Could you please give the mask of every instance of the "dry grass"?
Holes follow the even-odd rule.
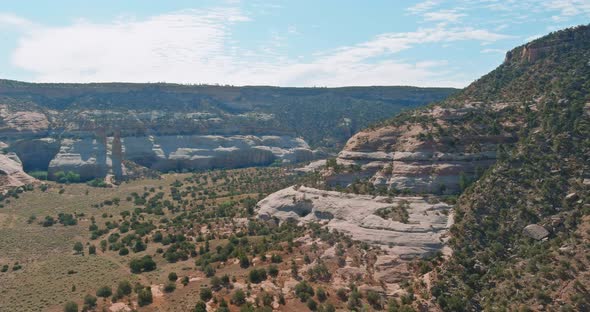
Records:
[[[208,286],[210,280],[195,265],[193,258],[170,264],[156,251],[162,244],[150,243],[145,251],[122,256],[116,251],[108,250],[104,253],[97,247],[97,255],[87,255],[87,248],[90,243],[98,247],[100,240],[108,238],[108,234],[96,240],[90,240],[90,220],[93,216],[101,229],[107,221],[122,222],[120,212],[133,210],[136,206],[126,199],[132,192],[154,194],[161,191],[165,193],[165,199],[171,199],[170,186],[176,180],[184,182],[181,190],[198,184],[210,192],[215,192],[216,196],[203,196],[202,191],[198,191],[197,198],[193,198],[187,209],[199,203],[210,209],[223,202],[239,200],[246,197],[257,198],[261,189],[271,191],[290,181],[285,172],[278,168],[259,170],[251,168],[201,174],[198,182],[185,181],[193,174],[166,174],[159,180],[149,179],[129,182],[115,188],[94,188],[83,184],[63,185],[50,183],[50,188],[43,193],[38,187],[31,191],[20,194],[18,199],[11,198],[0,210],[0,265],[9,264],[9,272],[0,273],[0,311],[62,311],[65,302],[76,301],[81,308],[85,294],[94,294],[100,286],[110,286],[115,290],[119,281],[127,280],[145,285],[162,285],[168,282],[168,274],[175,271],[179,277],[176,291],[154,299],[154,303],[139,310],[144,311],[186,311],[192,309],[199,300],[199,291],[202,286]],[[236,278],[239,283],[245,284],[250,269],[243,269],[231,259],[226,263],[214,263],[217,276],[228,275]],[[139,274],[131,274],[128,267],[129,260],[151,254],[158,265],[156,270]],[[60,212],[85,215],[78,218],[78,224],[73,226],[56,225],[45,228],[38,223],[48,216],[56,217]],[[290,278],[290,257],[294,256],[301,262],[303,252],[299,250],[296,254],[284,255],[284,262],[278,266],[287,276],[280,279]],[[226,219],[219,219],[212,230],[218,234],[231,230]],[[172,212],[166,210],[164,216],[141,214],[144,221],[152,220],[157,226],[161,218],[175,216]],[[72,247],[76,241],[85,244],[85,255],[74,255]],[[220,237],[210,240],[210,249],[227,244],[228,240]],[[95,205],[116,197],[120,199],[120,205],[105,205],[96,209]],[[283,310],[301,310],[305,304],[291,301]],[[229,300],[233,291],[223,290],[215,295]],[[99,298],[97,310],[108,309],[110,301],[104,302]],[[184,287],[179,281],[186,276],[194,280]],[[12,271],[15,261],[23,265],[21,270]],[[249,242],[260,240],[262,236],[249,236]],[[31,223],[27,222],[32,214],[38,218]],[[203,174],[208,176],[206,184],[202,178]],[[268,266],[268,262],[256,265]],[[232,305],[232,311],[238,307]],[[62,188],[66,191],[59,194]]]
[[[86,244],[89,240],[89,217],[94,216],[99,224],[112,218],[103,219],[101,214],[106,213],[117,218],[120,211],[132,209],[132,203],[124,200],[132,192],[143,192],[145,187],[167,186],[179,176],[166,174],[162,180],[151,180],[133,181],[116,188],[94,188],[83,184],[63,185],[50,183],[50,188],[43,193],[38,187],[33,191],[20,194],[18,199],[11,198],[0,211],[0,265],[9,264],[9,271],[0,274],[0,311],[43,311],[48,310],[61,311],[66,301],[79,301],[87,294],[94,294],[97,288],[103,285],[109,285],[114,288],[119,281],[125,279],[133,281],[136,277],[129,273],[127,261],[131,258],[101,254],[97,256],[86,256],[73,255],[72,247],[77,240]],[[47,215],[56,216],[60,213],[84,213],[85,217],[75,226],[64,226],[59,224],[49,227],[43,227],[37,223]],[[120,206],[106,206],[97,209],[91,206],[115,197],[121,198]],[[13,264],[17,262],[22,265],[22,270],[12,271]],[[38,217],[31,225],[26,222],[32,214]],[[61,187],[66,191],[62,194],[58,194]],[[77,273],[68,274],[69,270]],[[72,291],[74,285],[76,290]]]

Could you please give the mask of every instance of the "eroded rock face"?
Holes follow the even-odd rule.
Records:
[[[26,184],[30,184],[38,181],[24,172],[20,160],[17,155],[13,153],[8,154],[0,154],[0,192],[10,188],[22,186]]]
[[[351,235],[353,239],[381,245],[390,246],[392,253],[402,257],[412,257],[434,252],[443,248],[445,235],[452,222],[449,205],[442,203],[431,204],[423,197],[390,197],[349,194],[332,191],[326,191],[302,186],[286,188],[270,195],[258,203],[257,216],[264,220],[277,219],[281,222],[292,220],[298,222],[324,222],[328,227]],[[405,204],[408,217],[407,222],[403,222],[381,217],[377,213],[382,209],[393,208]]]
[[[318,157],[318,153],[311,150],[305,141],[298,138],[275,136],[253,136],[187,135],[163,136],[115,137],[106,139],[97,134],[96,138],[72,139],[61,139],[59,151],[49,163],[49,175],[52,179],[58,171],[66,172],[70,171],[80,174],[82,181],[103,176],[112,171],[115,176],[123,175],[122,160],[129,160],[152,169],[159,170],[164,172],[174,170],[203,170],[217,168],[236,168],[250,166],[268,165],[277,160],[288,162],[300,162],[310,160]]]
[[[58,140],[51,138],[44,138],[42,139],[22,140],[11,143],[9,150],[17,154],[22,161],[24,169],[28,171],[32,171],[36,170],[47,171],[49,163],[56,155],[59,152],[61,144]]]
[[[18,136],[45,133],[49,128],[50,123],[46,114],[36,111],[31,111],[13,108],[5,104],[0,104],[0,134],[4,136],[7,135],[13,135]]]
[[[428,120],[428,124],[412,120],[376,129],[363,131],[352,137],[338,156],[337,161],[344,169],[339,171],[332,170],[324,173],[326,184],[345,186],[358,179],[368,180],[375,185],[418,193],[458,193],[461,187],[461,176],[468,178],[476,176],[497,161],[496,154],[499,144],[507,144],[516,141],[514,133],[518,123],[503,121],[501,111],[511,109],[510,103],[485,104],[481,103],[471,103],[459,108],[446,108],[434,106],[426,110],[415,112],[413,118]],[[485,129],[480,126],[462,125],[462,119],[473,118],[473,114],[492,115],[497,121],[496,129]]]
[[[183,169],[189,169],[234,168],[247,166],[268,165],[278,159],[283,161],[294,162],[305,161],[317,157],[304,140],[298,138],[274,136],[217,136],[190,135],[186,136],[165,136],[133,137],[122,138],[124,158],[155,169],[165,171]]]
[[[80,175],[81,180],[89,180],[95,178],[103,178],[108,172],[109,167],[111,163],[110,159],[107,160],[107,153],[105,143],[98,139],[89,139],[65,139],[61,141],[61,146],[59,151],[56,155],[50,162],[48,168],[48,175],[50,179],[54,179],[57,172],[73,172]]]

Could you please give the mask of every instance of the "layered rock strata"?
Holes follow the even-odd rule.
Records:
[[[367,180],[377,186],[417,193],[427,193],[436,194],[460,192],[466,181],[479,175],[496,161],[498,147],[502,144],[510,144],[516,141],[515,131],[520,121],[505,121],[503,112],[512,108],[509,103],[484,104],[480,103],[469,103],[460,108],[446,108],[435,106],[416,112],[408,121],[390,125],[381,128],[362,131],[351,138],[336,159],[340,169],[331,168],[324,173],[326,183],[333,186],[337,185],[346,186],[358,180]],[[474,125],[464,121],[471,120],[476,113],[489,118],[495,123],[488,126]]]
[[[317,158],[320,153],[312,150],[304,140],[298,138],[274,136],[249,136],[245,135],[227,136],[190,135],[131,137],[120,137],[116,135],[107,139],[98,135],[94,138],[74,139],[62,139],[60,148],[50,161],[48,165],[49,177],[53,178],[58,171],[79,173],[82,180],[103,177],[111,171],[117,178],[124,175],[124,169],[122,164],[123,160],[128,160],[149,168],[165,172],[169,171],[190,170],[204,170],[216,168],[233,168],[268,165],[276,161],[287,162],[299,162],[311,160]],[[28,155],[25,151],[20,150],[21,154]]]

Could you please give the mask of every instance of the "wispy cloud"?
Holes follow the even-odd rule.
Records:
[[[438,0],[429,0],[421,2],[420,2],[408,8],[407,11],[414,14],[419,14],[430,10],[439,5],[440,1]]]
[[[544,4],[547,9],[554,10],[558,12],[558,14],[552,16],[553,20],[558,21],[562,21],[567,19],[567,18],[579,15],[586,15],[590,17],[590,0],[552,0],[544,2]]]
[[[525,41],[529,42],[539,38],[543,36],[543,34],[534,34],[536,35],[532,35],[526,38]]]
[[[291,24],[288,28],[287,32],[290,34],[299,35],[300,33],[297,28],[296,26],[292,25]]]
[[[487,54],[494,53],[499,53],[501,54],[506,53],[506,50],[501,49],[489,48],[487,49],[483,49],[482,48],[481,53]]]
[[[466,16],[466,14],[457,12],[457,10],[447,9],[449,10],[442,10],[424,13],[424,19],[427,21],[445,22],[449,23],[453,23],[459,21],[460,18]]]
[[[381,85],[464,86],[472,77],[466,77],[458,71],[451,71],[447,59],[428,59],[408,60],[399,56],[400,52],[433,43],[446,44],[459,41],[469,41],[487,44],[510,38],[510,36],[481,28],[454,26],[444,22],[458,19],[464,14],[453,11],[438,11],[439,15],[428,15],[435,25],[408,32],[391,32],[380,34],[367,41],[318,52],[305,58],[289,58],[277,51],[287,45],[289,36],[300,33],[293,25],[282,32],[274,32],[269,40],[252,49],[241,48],[231,29],[241,23],[253,22],[249,16],[236,7],[202,10],[188,10],[155,16],[142,20],[120,18],[109,23],[97,23],[81,20],[62,27],[36,26],[28,27],[34,23],[13,16],[12,24],[20,24],[26,29],[12,55],[13,65],[34,74],[35,80],[47,82],[83,82],[108,81],[151,82],[160,81],[186,83],[216,83],[244,85],[318,86]]]
[[[31,27],[35,24],[28,20],[13,14],[7,13],[1,13],[0,11],[0,27],[4,27],[8,26],[11,27],[26,28]]]

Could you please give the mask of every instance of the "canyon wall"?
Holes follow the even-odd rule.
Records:
[[[118,178],[125,175],[124,163],[134,162],[145,167],[162,171],[174,171],[270,165],[275,162],[300,162],[314,159],[328,152],[337,152],[353,132],[371,123],[395,114],[407,107],[415,107],[445,97],[456,90],[445,88],[384,87],[312,88],[241,87],[196,85],[107,83],[103,84],[36,84],[0,79],[0,141],[5,143],[4,152],[14,152],[21,160],[25,171],[48,171],[50,179],[59,171],[78,173],[83,180],[103,177],[111,173]]]
[[[416,193],[428,193],[435,194],[458,193],[465,184],[481,174],[496,161],[498,147],[502,144],[510,144],[516,141],[516,131],[521,121],[509,119],[509,112],[520,105],[515,103],[474,103],[465,103],[461,108],[434,106],[414,112],[405,119],[396,124],[391,124],[375,129],[369,129],[358,133],[349,140],[337,158],[338,168],[328,168],[324,174],[327,185],[347,186],[358,180],[367,180],[376,186]],[[481,119],[482,123],[473,124],[474,116]]]
[[[44,139],[32,141],[28,144],[16,144],[18,154],[28,158],[38,157],[50,160],[44,165],[52,180],[58,172],[73,172],[79,174],[82,180],[104,177],[109,173],[119,176],[125,175],[123,160],[131,161],[148,168],[161,171],[204,170],[218,168],[233,168],[269,165],[276,161],[283,162],[300,162],[315,159],[323,154],[312,150],[304,140],[290,137],[270,136],[248,136],[244,135],[230,136],[176,135],[178,136],[116,137],[92,137],[80,139],[63,139],[59,141]],[[55,152],[53,145],[41,144],[48,141],[59,144],[59,149]],[[37,161],[38,167],[44,167],[41,163]]]

